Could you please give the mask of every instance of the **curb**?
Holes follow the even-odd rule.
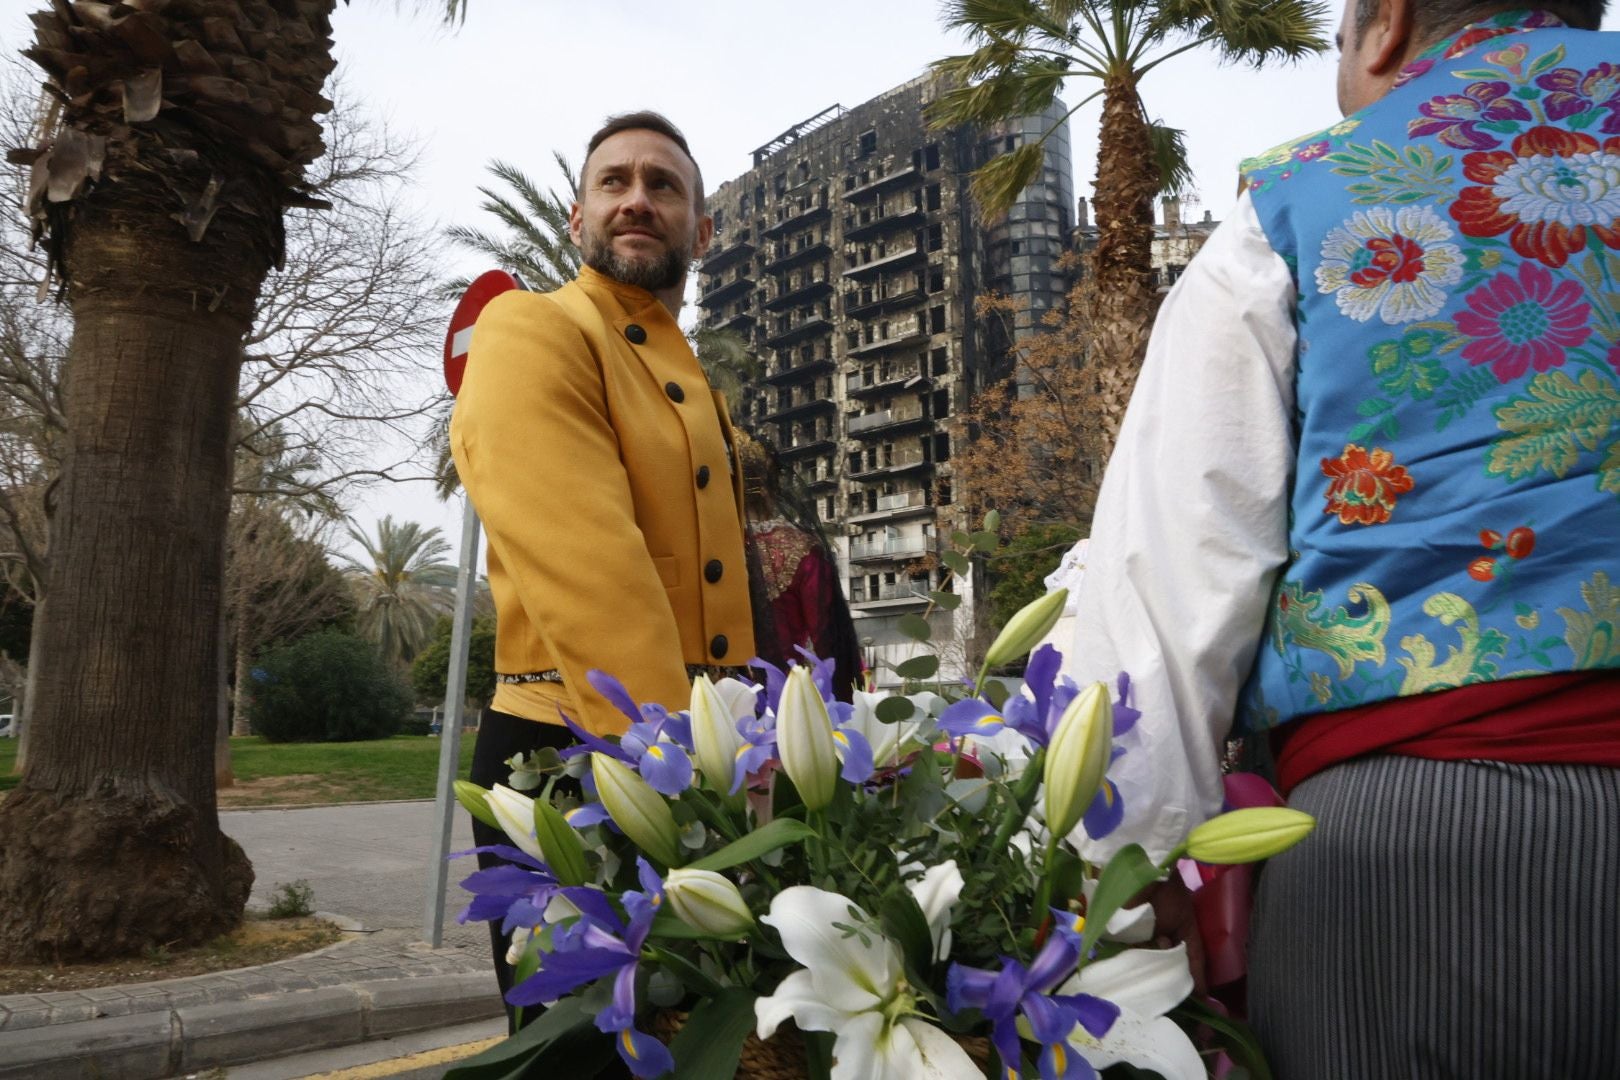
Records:
[[[504,1011],[489,973],[422,976],[308,990],[6,1032],[0,1039],[0,1080],[155,1080],[214,1067],[242,1064],[288,1054],[325,1049],[498,1016]]]

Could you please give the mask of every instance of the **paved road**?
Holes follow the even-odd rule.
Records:
[[[278,885],[306,879],[313,890],[313,908],[357,920],[365,930],[414,931],[419,938],[422,929],[434,824],[434,805],[430,800],[297,809],[232,810],[220,812],[222,829],[241,844],[254,865],[256,877],[250,907],[267,908]],[[446,893],[445,945],[469,946],[488,941],[483,923],[461,926],[453,921],[468,899],[457,883],[474,868],[470,857],[451,862]],[[457,807],[451,851],[458,851],[473,846],[468,815]]]

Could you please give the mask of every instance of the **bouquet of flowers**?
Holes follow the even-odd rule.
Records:
[[[708,1079],[750,1075],[749,1062],[770,1051],[809,1078],[1095,1077],[1097,1069],[1123,1061],[1176,1080],[1207,1076],[1199,1051],[1167,1013],[1193,990],[1184,945],[1152,949],[1153,912],[1135,899],[1185,856],[1210,864],[1257,861],[1292,846],[1314,826],[1309,816],[1283,809],[1238,810],[1206,822],[1162,862],[1127,844],[1102,867],[1081,858],[1085,838],[1107,836],[1123,815],[1120,787],[1111,777],[1139,713],[1130,706],[1129,678],[1082,687],[1058,676],[1059,656],[1049,645],[1035,650],[1016,693],[988,677],[989,668],[1027,656],[1054,623],[1066,599],[1060,590],[1020,611],[992,645],[978,679],[956,693],[855,694],[852,704],[835,700],[829,664],[809,656],[784,671],[756,661],[764,683],[697,677],[687,711],[637,704],[609,674],[592,672],[591,684],[624,712],[629,728],[620,738],[599,738],[575,726],[579,745],[557,760],[515,760],[514,787],[457,785],[464,806],[512,840],[493,849],[510,863],[475,872],[462,883],[475,897],[462,919],[501,919],[517,976],[507,1002],[545,1014],[449,1076],[517,1075],[548,1062],[586,1076],[617,1053],[635,1076]],[[576,778],[583,801],[555,797],[563,776]]]

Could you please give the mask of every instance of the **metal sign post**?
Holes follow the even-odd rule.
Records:
[[[441,750],[435,801],[435,833],[428,871],[428,893],[425,904],[424,939],[435,949],[442,944],[447,865],[456,801],[453,788],[459,765],[473,606],[476,594],[476,568],[481,524],[470,499],[464,496],[464,515],[441,741]],[[452,315],[443,350],[445,381],[451,396],[457,396],[463,379],[474,327],[481,311],[488,302],[505,291],[524,288],[522,281],[505,271],[493,270],[481,274],[469,286]]]
[[[473,610],[476,593],[476,567],[481,523],[470,499],[464,499],[464,514],[455,602],[435,804],[435,832],[430,858],[423,938],[435,949],[442,944],[449,851],[456,803],[453,788],[459,766]]]

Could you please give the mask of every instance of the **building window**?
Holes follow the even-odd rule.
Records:
[[[946,310],[944,306],[935,306],[930,311],[930,321],[931,325],[930,329],[932,333],[941,333],[945,331],[946,327]]]
[[[870,130],[859,134],[859,156],[865,157],[875,153],[877,146],[877,138],[875,130]]]
[[[933,461],[938,462],[945,462],[950,460],[950,438],[948,433],[939,433],[934,436],[934,454]]]
[[[932,293],[942,291],[944,287],[943,274],[942,268],[938,267],[934,267],[929,270],[928,285],[928,291]]]
[[[940,250],[943,245],[943,232],[941,224],[937,224],[930,225],[927,234],[927,250],[931,252]]]
[[[925,166],[927,170],[934,170],[940,167],[940,153],[938,143],[928,145],[925,149]]]
[[[942,375],[948,372],[948,348],[943,347],[932,350],[932,375]]]
[[[925,191],[926,199],[926,208],[930,211],[938,211],[941,207],[941,188],[939,184],[932,184],[927,187]]]

